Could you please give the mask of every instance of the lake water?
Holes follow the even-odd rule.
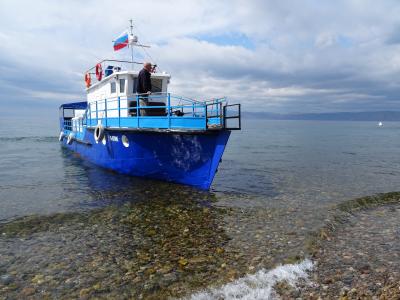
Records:
[[[274,121],[257,120],[245,120],[242,131],[233,132],[212,187],[213,192],[251,196],[257,198],[238,205],[290,205],[312,207],[364,195],[396,190],[400,181],[400,123],[387,123],[380,127],[371,122]],[[34,213],[48,213],[79,209],[82,207],[102,205],[107,199],[99,198],[97,193],[108,189],[117,190],[129,188],[135,198],[141,198],[135,192],[135,187],[147,184],[156,189],[157,183],[118,175],[89,164],[60,147],[57,138],[57,124],[32,120],[24,124],[18,122],[18,127],[2,119],[0,125],[0,140],[2,144],[0,151],[0,219],[5,220]]]
[[[0,273],[25,273],[25,277],[14,275],[14,289],[2,289],[11,296],[27,295],[27,288],[33,285],[34,293],[47,293],[61,297],[80,295],[125,295],[129,297],[146,297],[150,295],[184,296],[217,283],[224,284],[229,276],[237,278],[264,268],[272,267],[296,255],[304,256],[304,242],[308,234],[323,223],[333,205],[355,197],[398,190],[400,179],[400,123],[385,123],[383,127],[378,127],[376,122],[340,122],[243,120],[243,129],[232,134],[210,192],[197,191],[185,186],[122,176],[87,163],[58,144],[58,126],[56,122],[32,120],[11,121],[3,118],[0,123],[0,223],[17,224],[23,234],[12,228],[10,237],[0,242],[0,257],[6,263],[0,263]],[[130,277],[124,284],[126,294],[118,294],[122,283],[108,283],[109,289],[103,289],[104,278],[93,280],[85,259],[99,255],[97,265],[114,278]],[[62,275],[62,271],[52,274],[47,260],[58,266],[66,257],[78,261],[80,266]],[[156,240],[163,236],[172,238],[179,234],[180,249],[168,248],[164,240]],[[101,260],[107,261],[98,244],[100,239],[113,254],[114,260],[103,266]],[[182,220],[166,224],[163,217],[176,218],[176,212],[169,211],[169,207],[176,209],[178,215],[184,215],[188,218]],[[91,241],[96,247],[77,249],[97,233],[102,237]],[[197,228],[194,234],[200,242],[193,247],[192,228]],[[140,227],[143,231],[127,234],[126,223],[134,231]],[[136,253],[125,252],[131,241]],[[110,228],[119,233],[118,239],[104,228]],[[207,259],[207,251],[215,251],[219,254]],[[94,216],[104,219],[99,223],[93,221]],[[115,219],[124,220],[121,226],[115,224]],[[57,246],[58,254],[48,249]],[[26,231],[23,226],[39,228]],[[64,233],[71,236],[66,244]],[[124,259],[123,268],[117,257]],[[81,278],[83,273],[87,275],[86,281]],[[41,227],[47,221],[51,226]],[[215,278],[209,277],[211,272],[215,274]],[[149,255],[144,258],[140,251]],[[115,245],[125,246],[117,249]]]

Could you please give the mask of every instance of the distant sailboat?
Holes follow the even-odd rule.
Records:
[[[382,127],[383,125],[382,121],[381,123],[380,121],[378,124],[379,127]]]

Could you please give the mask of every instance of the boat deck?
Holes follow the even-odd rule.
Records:
[[[204,101],[199,101],[183,97],[160,93],[144,98],[142,94],[134,97],[117,97],[95,101],[89,103],[83,102],[64,104],[60,107],[60,116],[63,122],[62,126],[66,132],[75,132],[79,135],[83,128],[91,129],[101,124],[107,129],[121,130],[168,131],[183,131],[187,132],[194,131],[210,131],[226,129],[229,130],[241,130],[241,109],[240,104],[228,105],[226,98],[221,98]],[[144,99],[149,104],[140,106]],[[77,112],[81,112],[80,117]],[[69,111],[66,115],[65,111]]]

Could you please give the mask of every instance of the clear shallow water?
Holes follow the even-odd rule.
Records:
[[[376,123],[368,122],[269,121],[258,120],[245,120],[243,131],[233,132],[211,190],[221,196],[221,201],[225,201],[223,195],[243,195],[243,201],[235,201],[234,205],[279,205],[288,205],[312,207],[364,195],[397,190],[400,179],[400,123],[385,123],[383,128],[378,128]],[[73,210],[92,205],[101,205],[108,201],[101,193],[105,191],[131,191],[130,197],[141,199],[141,195],[135,194],[135,186],[148,185],[150,189],[157,188],[157,182],[121,176],[87,163],[68,151],[61,149],[57,140],[57,123],[32,120],[25,123],[15,122],[11,123],[3,119],[0,124],[0,201],[0,220],[35,213],[46,213]],[[188,189],[184,187],[171,184],[176,189]],[[231,197],[227,197],[226,201],[232,201]]]
[[[71,152],[61,149],[57,141],[58,131],[56,121],[28,120],[13,123],[3,118],[0,123],[0,220],[8,225],[2,229],[7,238],[0,241],[0,273],[15,274],[15,286],[10,291],[9,286],[0,289],[14,297],[25,296],[24,289],[34,288],[37,293],[57,288],[57,293],[49,293],[62,297],[100,294],[114,296],[124,292],[127,297],[145,297],[150,294],[179,296],[215,284],[224,284],[230,280],[304,256],[306,240],[310,232],[322,224],[332,205],[354,197],[397,190],[400,177],[399,135],[400,123],[386,123],[381,129],[373,122],[328,122],[243,120],[243,131],[233,133],[210,192],[200,192],[184,186],[118,175],[85,162]],[[102,289],[103,284],[108,286],[107,290]]]

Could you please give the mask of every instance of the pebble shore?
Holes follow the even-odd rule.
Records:
[[[399,299],[400,261],[400,235],[398,222],[400,215],[399,194],[391,193],[349,202],[339,205],[320,230],[310,231],[309,216],[304,216],[295,209],[241,208],[218,206],[214,195],[207,193],[197,195],[197,201],[188,200],[188,192],[178,194],[173,191],[164,191],[162,199],[158,196],[159,191],[144,191],[152,201],[133,202],[77,213],[63,213],[44,216],[28,216],[0,225],[0,299],[30,298],[35,299],[93,299],[169,299],[184,298],[206,289],[214,289],[263,270],[269,270],[282,264],[292,264],[309,257],[315,266],[309,275],[309,279],[299,282],[297,286],[289,285],[283,280],[276,283],[273,289],[284,299]]]
[[[278,287],[282,299],[291,299],[295,298],[308,299],[400,299],[400,193],[389,193],[371,197],[361,198],[339,205],[339,212],[334,220],[321,229],[311,248],[314,262],[316,266],[310,276],[310,282],[301,285],[297,288],[293,288],[284,284]]]

